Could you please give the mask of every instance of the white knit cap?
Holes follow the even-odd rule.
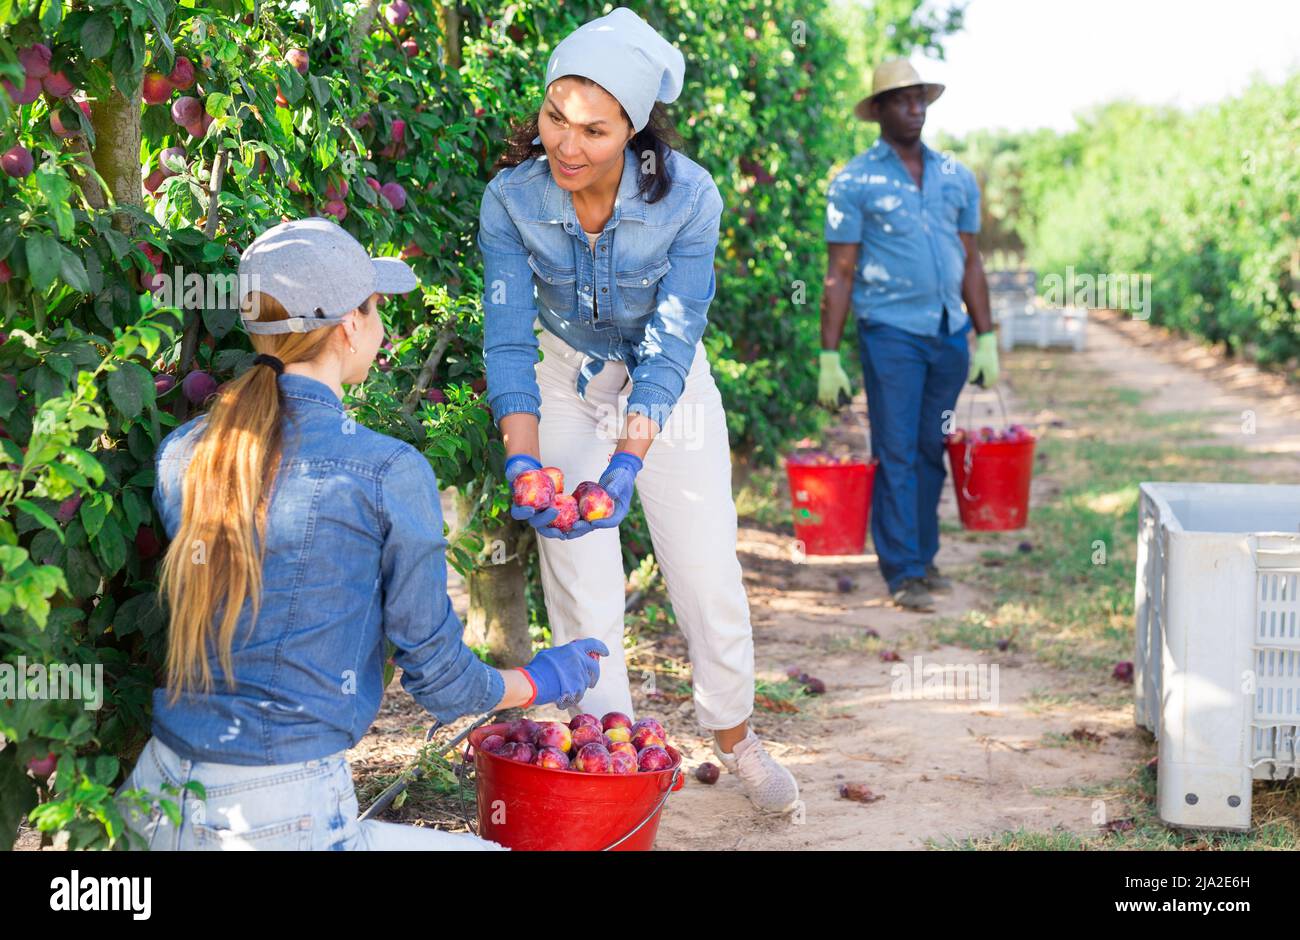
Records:
[[[546,85],[566,75],[582,76],[597,82],[622,105],[637,132],[645,128],[655,101],[670,102],[675,101],[682,89],[685,64],[682,54],[643,19],[626,7],[619,7],[607,15],[591,21],[578,28],[556,46],[549,59],[545,79]]]

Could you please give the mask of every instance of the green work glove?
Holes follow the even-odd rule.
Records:
[[[835,408],[851,399],[851,387],[849,379],[842,366],[838,350],[822,350],[820,354],[820,366],[818,392],[818,400],[824,406]]]
[[[996,385],[1000,374],[997,341],[997,337],[994,331],[978,334],[975,351],[972,356],[968,381],[986,388],[990,388]]]

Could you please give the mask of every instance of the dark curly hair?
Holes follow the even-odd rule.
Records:
[[[655,102],[645,127],[634,135],[629,144],[640,158],[650,151],[655,156],[651,164],[656,171],[648,173],[638,168],[638,192],[646,203],[656,203],[669,192],[672,182],[667,159],[671,150],[680,148],[683,143],[663,103]],[[527,120],[516,124],[505,140],[506,149],[493,166],[493,175],[502,169],[516,166],[545,153],[543,145],[531,143],[538,134],[538,113],[534,112]],[[583,76],[564,76],[591,85],[597,85],[594,81]],[[632,126],[630,119],[620,105],[620,112],[628,127]],[[638,167],[645,165],[643,159]]]

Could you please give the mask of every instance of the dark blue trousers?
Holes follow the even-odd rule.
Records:
[[[949,334],[946,309],[937,336],[920,336],[886,324],[858,320],[859,345],[865,381],[872,453],[879,459],[872,498],[871,533],[882,574],[892,594],[906,578],[923,577],[939,548],[938,504],[946,476],[944,461],[945,413],[953,411],[969,372],[968,323],[960,333]]]

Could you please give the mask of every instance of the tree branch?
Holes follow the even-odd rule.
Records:
[[[219,211],[219,197],[222,187],[224,176],[226,157],[225,149],[219,147],[213,163],[209,185],[209,197],[207,209],[207,217],[205,225],[205,235],[210,241],[214,238],[217,226],[217,219]]]
[[[432,350],[424,363],[413,387],[405,399],[401,408],[401,414],[405,416],[412,414],[436,373],[442,357],[451,341],[456,335],[453,329],[449,326],[443,328]]]

